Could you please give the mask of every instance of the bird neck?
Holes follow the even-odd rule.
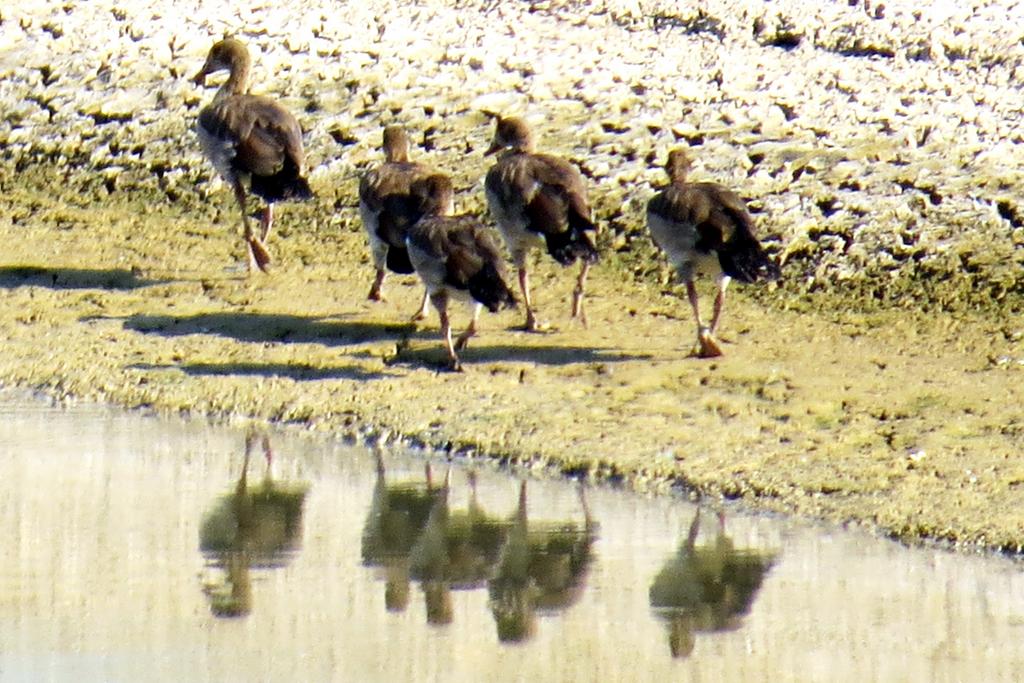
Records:
[[[669,184],[673,186],[682,186],[687,184],[689,172],[691,171],[692,162],[687,158],[681,155],[673,154],[668,161],[665,168],[666,173],[669,179]]]
[[[669,185],[676,187],[681,187],[688,184],[689,167],[680,165],[681,166],[671,167],[668,169]]]
[[[510,147],[511,151],[515,153],[532,154],[535,152],[535,146],[531,137],[523,140],[518,141]]]
[[[523,155],[531,155],[535,152],[533,145],[518,144],[505,147],[496,154],[496,158],[500,159],[505,158],[511,158]]]
[[[246,93],[248,89],[248,83],[251,66],[250,60],[246,57],[241,56],[237,56],[232,62],[228,79],[221,88],[220,92],[224,94],[237,95],[241,95]]]
[[[425,201],[422,207],[423,214],[427,216],[436,216],[442,217],[454,215],[454,202],[452,196],[441,195],[432,197]]]
[[[386,151],[386,160],[391,163],[408,163],[409,157],[408,148],[403,146],[396,146],[394,147],[389,147]]]

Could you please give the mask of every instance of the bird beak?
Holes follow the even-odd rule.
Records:
[[[206,85],[205,80],[206,76],[213,72],[217,71],[217,65],[211,57],[213,55],[208,55],[201,69],[192,79],[195,84],[202,86]]]
[[[488,156],[493,154],[501,150],[504,146],[495,139],[491,143],[487,150],[484,152],[484,156]]]

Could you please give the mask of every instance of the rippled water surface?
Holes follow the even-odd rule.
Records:
[[[144,417],[96,407],[60,409],[22,399],[0,400],[0,513],[5,531],[0,587],[0,681],[602,681],[724,680],[833,681],[1016,681],[1024,669],[1024,578],[1014,562],[900,548],[889,542],[772,519],[702,510],[682,501],[534,478],[515,478],[493,469],[390,451],[378,454],[293,433],[263,432]]]

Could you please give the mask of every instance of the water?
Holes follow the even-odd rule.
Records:
[[[902,547],[879,539],[768,518],[702,510],[682,501],[540,479],[518,480],[481,462],[474,470],[413,454],[372,452],[291,433],[250,433],[240,429],[142,417],[99,407],[54,408],[23,400],[0,401],[0,518],[6,531],[0,575],[0,681],[664,681],[1016,681],[1024,667],[1024,584],[1018,563]],[[273,480],[266,481],[265,446],[272,452]],[[248,477],[240,484],[248,434]]]

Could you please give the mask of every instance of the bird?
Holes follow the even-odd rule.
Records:
[[[313,193],[304,175],[304,155],[301,128],[292,114],[273,98],[248,93],[251,60],[245,44],[232,37],[217,42],[211,47],[204,64],[193,80],[198,85],[205,85],[207,75],[227,69],[229,75],[216,94],[212,102],[200,111],[196,128],[204,153],[227,183],[231,185],[242,215],[244,239],[248,247],[250,272],[257,268],[266,272],[271,259],[265,244],[273,226],[273,203],[283,200],[299,200],[313,198]],[[262,212],[260,236],[253,233],[246,207],[245,179],[251,192],[267,202]]]
[[[388,484],[385,465],[381,452],[376,452],[377,476],[370,508],[362,531],[361,556],[363,566],[378,568],[385,578],[385,607],[390,612],[401,612],[407,608],[410,596],[410,553],[428,522],[431,512],[442,499],[447,500],[450,475],[446,474],[442,484],[437,485],[429,462],[425,466],[425,483],[406,481]]]
[[[457,591],[482,587],[492,577],[511,525],[503,518],[489,515],[478,501],[476,473],[471,471],[467,475],[470,491],[469,505],[461,510],[450,504],[447,493],[436,501],[426,524],[410,552],[410,575],[424,583],[445,583]]]
[[[462,349],[477,332],[477,323],[481,307],[485,306],[492,312],[517,305],[515,297],[505,281],[501,254],[489,231],[477,217],[467,214],[451,216],[454,192],[451,181],[446,175],[436,174],[412,182],[411,192],[418,201],[423,217],[409,229],[406,240],[412,265],[425,286],[431,302],[438,311],[451,371],[462,371],[462,366],[457,351]],[[468,327],[453,344],[448,309],[449,299],[469,300],[473,305],[473,316]]]
[[[267,569],[286,566],[301,547],[302,535],[303,504],[309,488],[307,482],[274,480],[271,473],[273,454],[268,435],[250,430],[246,436],[244,457],[240,476],[233,492],[225,496],[205,515],[200,531],[199,547],[210,565],[224,570],[224,583],[211,583],[203,589],[209,598],[212,613],[219,617],[241,617],[251,612],[253,595],[250,568]],[[258,443],[261,444],[267,466],[263,482],[253,486],[248,479],[248,469],[251,456]]]
[[[692,521],[687,535],[674,555],[665,562],[649,588],[649,602],[659,616],[668,622],[670,652],[675,657],[685,657],[693,651],[696,633],[732,631],[740,627],[743,617],[749,613],[766,576],[776,561],[776,552],[737,548],[730,536],[726,535],[724,513],[718,512],[718,528],[714,541],[698,545],[696,541],[700,530],[700,512],[699,508]]]
[[[359,187],[359,207],[363,225],[367,234],[376,273],[367,298],[373,301],[385,301],[382,288],[388,270],[402,274],[412,274],[414,269],[409,259],[405,239],[409,227],[420,218],[419,207],[410,194],[410,184],[415,180],[437,172],[427,165],[409,160],[409,138],[401,126],[387,126],[383,132],[383,147],[385,162],[369,170],[361,177]],[[428,297],[425,292],[420,307],[412,320],[421,320],[427,317]]]
[[[647,224],[653,240],[666,254],[684,282],[697,326],[696,356],[707,358],[720,356],[723,352],[715,335],[721,320],[727,286],[732,279],[745,283],[779,279],[780,273],[778,265],[772,261],[756,238],[754,222],[744,202],[736,193],[715,182],[688,182],[687,177],[693,162],[688,150],[682,147],[670,151],[665,166],[670,184],[654,195],[647,204]],[[710,325],[705,325],[700,314],[695,279],[698,274],[705,274],[717,279],[717,291]]]
[[[579,488],[579,497],[583,510],[584,520],[582,524],[571,520],[543,521],[529,520],[527,512],[527,485],[524,480],[520,485],[518,507],[513,517],[493,575],[488,584],[489,604],[496,624],[498,638],[502,643],[525,642],[536,632],[538,614],[550,614],[568,609],[579,600],[583,592],[587,575],[594,558],[593,546],[598,537],[598,523],[591,516],[584,490]]]
[[[597,227],[593,221],[583,180],[577,168],[562,158],[536,152],[532,133],[527,123],[519,117],[497,117],[491,146],[485,151],[485,157],[499,152],[496,162],[485,176],[485,191],[490,212],[502,235],[518,272],[519,284],[526,310],[525,330],[536,332],[547,328],[538,321],[531,294],[527,258],[532,247],[545,246],[549,254],[561,265],[568,266],[580,259],[581,266],[572,300],[572,316],[587,325],[583,302],[586,278],[590,267],[598,261],[599,255],[595,241]]]

